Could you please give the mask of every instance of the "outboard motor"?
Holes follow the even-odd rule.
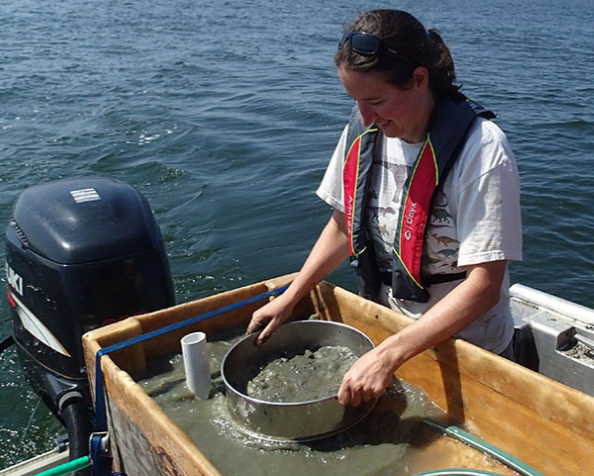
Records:
[[[107,178],[72,178],[29,187],[16,200],[6,235],[6,267],[9,299],[13,317],[13,336],[26,378],[34,389],[68,430],[72,460],[87,455],[89,436],[93,428],[92,406],[81,340],[82,335],[89,330],[135,315],[175,305],[175,300],[169,267],[160,231],[146,199],[133,187],[121,181]]]

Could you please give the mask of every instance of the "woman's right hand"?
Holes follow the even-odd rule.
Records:
[[[276,329],[289,320],[294,307],[285,294],[277,297],[254,313],[247,329],[247,333],[252,333],[262,329],[262,331],[256,340],[256,344],[262,344]]]

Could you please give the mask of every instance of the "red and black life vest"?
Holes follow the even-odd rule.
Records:
[[[421,260],[425,232],[436,190],[444,181],[463,147],[471,125],[477,116],[493,118],[494,114],[461,94],[457,93],[441,99],[436,108],[427,138],[404,185],[399,220],[393,248],[391,285],[394,297],[419,302],[428,302],[427,282],[421,275]],[[377,265],[373,243],[370,234],[365,225],[365,215],[372,173],[372,166],[378,130],[374,124],[367,128],[362,125],[359,110],[355,107],[350,119],[347,140],[347,154],[343,169],[344,197],[347,232],[350,245],[350,261],[356,273],[360,294],[370,299],[376,299],[383,279]],[[440,282],[460,278],[456,275],[448,280],[449,275],[444,275]]]

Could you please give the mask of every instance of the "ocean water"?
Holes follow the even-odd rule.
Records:
[[[0,6],[0,224],[7,226],[13,201],[27,186],[71,176],[110,176],[135,185],[149,199],[165,240],[179,303],[298,270],[331,212],[314,194],[352,105],[342,88],[331,60],[343,25],[363,8],[400,8],[412,12],[428,26],[438,28],[453,53],[463,92],[499,113],[497,122],[507,134],[518,159],[523,188],[524,262],[512,265],[512,280],[588,306],[594,307],[594,82],[594,3],[590,0],[464,0],[384,2],[350,1],[339,2],[250,0],[213,2],[172,0],[167,2],[66,0],[45,4],[28,0],[4,0]],[[0,469],[52,447],[61,429],[25,383],[13,349],[0,354]],[[0,338],[11,334],[11,323],[6,298],[0,301]],[[355,286],[347,266],[342,266],[329,280],[352,290]]]

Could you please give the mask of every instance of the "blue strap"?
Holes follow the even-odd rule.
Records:
[[[104,389],[104,381],[101,368],[101,358],[105,355],[118,350],[137,344],[210,318],[236,309],[272,296],[278,295],[285,291],[289,285],[282,287],[238,302],[224,307],[156,330],[106,347],[99,350],[96,355],[95,394],[95,410],[96,414],[95,431],[100,432],[107,431],[107,426],[106,407]]]
[[[100,434],[92,434],[90,441],[90,453],[92,465],[92,476],[106,476],[111,475],[112,458],[102,453],[102,440],[103,436]]]

